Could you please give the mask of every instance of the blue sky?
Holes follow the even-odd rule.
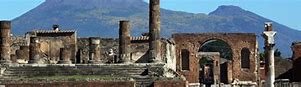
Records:
[[[172,10],[189,12],[196,13],[205,13],[207,14],[212,11],[216,9],[218,6],[223,5],[235,5],[247,10],[253,12],[262,16],[268,18],[295,29],[301,30],[301,0],[161,0],[161,7]],[[11,20],[21,15],[37,6],[43,2],[45,1],[43,0],[0,0],[1,5],[0,6],[0,20]],[[149,0],[144,0],[147,1]]]

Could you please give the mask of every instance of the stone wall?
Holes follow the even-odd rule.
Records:
[[[293,76],[292,81],[295,82],[300,82],[301,80],[301,73],[300,75],[301,71],[300,69],[301,63],[301,42],[294,42],[292,45],[291,50],[292,48],[293,56],[292,55],[293,64],[292,72],[293,72],[292,78]]]
[[[241,81],[256,81],[256,58],[257,54],[256,41],[256,36],[255,34],[245,33],[202,33],[198,34],[182,33],[177,33],[172,35],[172,37],[175,41],[176,45],[177,65],[177,71],[185,76],[190,83],[198,83],[199,81],[199,70],[197,54],[200,47],[205,43],[210,40],[215,39],[221,40],[225,42],[231,47],[233,55],[232,62],[233,66],[228,66],[231,70],[232,68],[232,73],[230,72],[228,76],[232,76],[232,78],[230,77],[232,81],[235,79],[237,79]],[[250,68],[248,69],[242,69],[241,66],[241,50],[244,48],[248,48],[250,52]],[[190,69],[187,71],[182,71],[181,68],[181,54],[180,54],[182,49],[186,49],[190,51],[189,60],[189,65]]]
[[[59,61],[60,55],[60,48],[70,48],[72,54],[71,55],[71,61],[74,63],[76,61],[75,56],[76,58],[77,40],[76,32],[74,31],[68,31],[70,30],[64,31],[55,31],[39,30],[35,30],[37,31],[28,32],[25,38],[27,38],[27,43],[31,36],[32,37],[36,37],[38,40],[40,45],[41,59],[42,57],[45,61],[45,63],[55,64]],[[27,44],[29,44],[28,42]]]

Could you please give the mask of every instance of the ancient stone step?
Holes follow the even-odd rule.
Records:
[[[36,76],[44,76],[63,75],[104,75],[125,76],[138,75],[142,75],[147,70],[147,66],[142,66],[124,65],[111,65],[113,66],[106,65],[102,66],[96,65],[81,65],[79,66],[45,66],[41,67],[31,66],[25,66],[9,67],[5,70],[4,75],[4,76],[9,77],[14,77],[23,76],[27,77]]]

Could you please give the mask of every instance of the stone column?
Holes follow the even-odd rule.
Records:
[[[17,57],[22,56],[21,58],[25,60],[29,60],[29,46],[20,46],[20,50],[22,51],[22,54]]]
[[[120,61],[118,62],[126,63],[130,63],[130,42],[131,44],[130,39],[130,22],[128,21],[120,21],[119,37],[119,53]]]
[[[72,64],[71,59],[71,57],[72,53],[70,48],[68,47],[64,48],[60,48],[60,59],[58,63],[61,64]]]
[[[29,52],[30,50],[29,54],[30,52],[30,58],[29,63],[32,64],[38,64],[41,56],[40,55],[40,44],[38,40],[39,39],[35,37],[31,37],[30,40],[30,45],[29,50],[30,48]]]
[[[266,65],[267,73],[266,83],[266,87],[274,87],[275,78],[275,74],[274,59],[274,45],[275,47],[274,37],[276,33],[276,32],[272,30],[272,23],[267,22],[266,24],[265,22],[265,31],[264,31],[262,36],[264,37],[265,41],[265,47],[264,47],[266,55],[265,58],[266,56],[265,60],[266,58],[266,64],[267,64],[269,65]]]
[[[98,63],[101,63],[101,59],[100,58],[101,54],[100,43],[100,39],[95,37],[90,37],[89,40],[89,44],[90,48],[89,53],[89,61],[87,62],[96,64]]]
[[[149,53],[151,60],[150,58],[150,62],[155,62],[153,63],[161,62],[161,52],[160,47],[161,49],[160,34],[160,0],[150,0],[150,5],[149,5],[150,10],[149,15],[150,19],[149,17],[149,31],[150,35],[149,44]]]
[[[11,56],[10,58],[11,50],[10,48],[11,38],[10,34],[11,30],[11,22],[9,21],[0,21],[0,35],[1,33],[0,37],[1,35],[0,40],[0,63],[2,64],[11,63]]]
[[[28,62],[25,62],[29,60],[29,47],[27,46],[20,46],[20,49],[16,50],[16,54],[17,62],[18,63],[24,64]]]

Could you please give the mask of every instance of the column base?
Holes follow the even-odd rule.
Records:
[[[57,64],[72,64],[72,62],[71,61],[67,61],[61,60],[57,62],[59,63]]]

